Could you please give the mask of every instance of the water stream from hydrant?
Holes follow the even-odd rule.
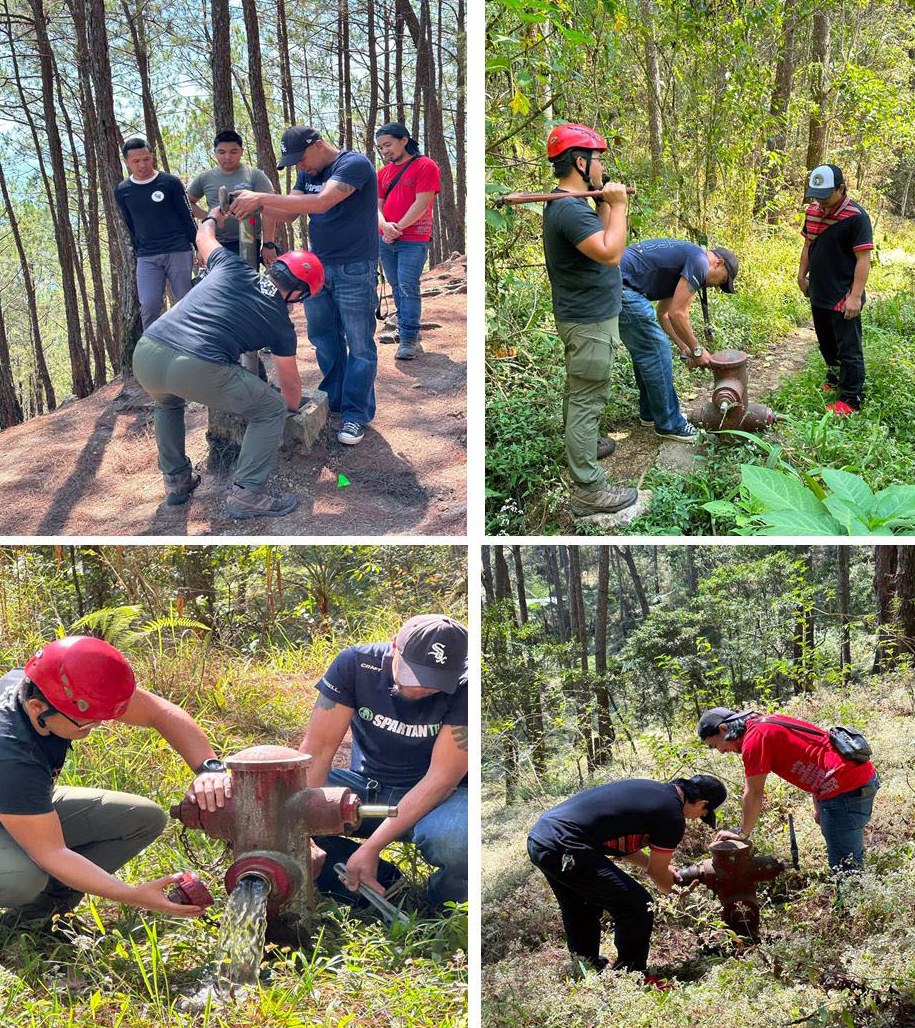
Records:
[[[260,877],[248,875],[242,877],[229,897],[222,922],[217,960],[217,987],[227,992],[238,986],[255,985],[264,949],[267,920],[266,908],[269,890],[268,884]]]

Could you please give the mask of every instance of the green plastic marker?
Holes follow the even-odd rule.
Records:
[[[338,474],[338,488],[343,488],[348,486],[351,484],[344,474]]]

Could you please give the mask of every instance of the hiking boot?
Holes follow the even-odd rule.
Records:
[[[173,474],[164,474],[163,478],[166,491],[166,505],[184,505],[191,497],[192,492],[198,487],[201,481],[201,476],[189,470]]]
[[[601,437],[598,442],[597,451],[597,459],[599,460],[607,457],[614,453],[617,445],[613,439],[606,437]]]
[[[264,491],[250,489],[234,484],[227,495],[227,509],[229,516],[238,519],[248,519],[258,517],[279,517],[284,516],[296,508],[298,500],[294,494],[286,493],[274,495]]]
[[[422,347],[417,340],[410,340],[401,342],[395,354],[395,359],[400,360],[411,360],[416,358],[419,354],[423,352]]]
[[[348,445],[355,445],[361,442],[364,437],[365,432],[365,428],[358,423],[350,421],[345,421],[342,425],[341,429],[337,434],[337,440],[342,443]]]
[[[665,432],[661,432],[656,429],[655,433],[658,438],[687,443],[693,443],[698,439],[699,432],[693,425],[685,421],[681,429]]]
[[[838,400],[833,404],[828,405],[826,409],[830,412],[837,416],[845,416],[857,413],[857,410],[842,400]]]
[[[614,513],[631,506],[635,503],[638,497],[637,490],[633,488],[608,485],[604,488],[587,492],[573,491],[571,498],[571,508],[573,513],[580,516],[601,513]]]

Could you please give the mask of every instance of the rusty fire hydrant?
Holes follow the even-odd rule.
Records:
[[[709,355],[709,367],[714,377],[712,397],[701,407],[690,412],[689,419],[693,425],[711,432],[737,429],[750,432],[759,432],[771,427],[779,417],[769,406],[749,402],[748,387],[747,354],[737,350],[726,350]]]
[[[681,884],[688,885],[697,880],[709,888],[721,901],[723,908],[723,920],[733,931],[754,941],[759,940],[759,901],[756,894],[757,885],[761,882],[773,880],[787,868],[775,857],[754,854],[754,846],[746,841],[728,839],[711,845],[712,858],[690,866],[680,871]]]
[[[186,799],[171,808],[171,815],[187,827],[204,831],[207,835],[230,842],[235,859],[225,875],[226,892],[231,893],[245,876],[260,878],[268,887],[267,918],[286,910],[306,919],[314,912],[314,880],[310,842],[313,835],[351,834],[366,817],[392,817],[397,815],[397,807],[362,803],[358,794],[347,788],[312,788],[307,786],[307,769],[312,757],[287,747],[266,745],[250,747],[224,760],[232,775],[232,795],[224,806],[211,813]]]

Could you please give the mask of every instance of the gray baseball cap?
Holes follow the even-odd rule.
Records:
[[[718,707],[706,711],[702,715],[699,720],[697,728],[699,738],[703,741],[718,732],[719,727],[722,723],[738,716],[736,712],[728,708]]]
[[[823,199],[830,197],[838,187],[844,184],[844,177],[841,169],[833,164],[826,164],[817,167],[810,173],[804,199],[816,198]]]

